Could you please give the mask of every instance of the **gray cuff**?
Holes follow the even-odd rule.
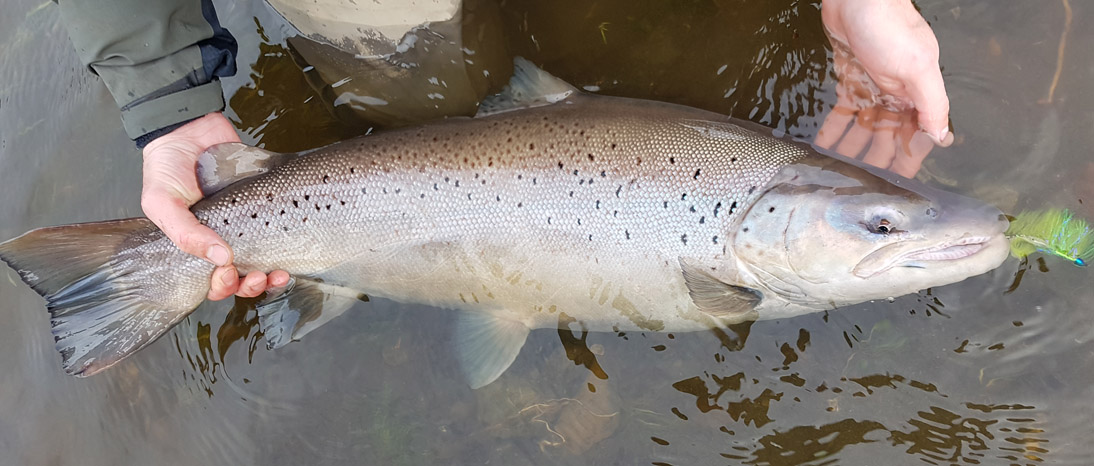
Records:
[[[130,138],[135,139],[158,129],[174,125],[178,123],[191,120],[222,109],[225,105],[221,86],[219,80],[208,83],[146,101],[122,110],[123,125]]]

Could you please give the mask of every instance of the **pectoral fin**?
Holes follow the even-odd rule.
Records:
[[[747,320],[756,318],[749,315],[762,300],[762,295],[759,291],[749,288],[725,283],[700,268],[681,258],[680,263],[684,279],[692,300],[701,311],[714,317],[739,321]]]
[[[268,348],[273,349],[283,346],[291,341],[298,340],[308,333],[342,314],[359,301],[368,301],[366,296],[353,290],[304,279],[293,278],[288,285],[279,289],[272,289],[267,292],[268,297],[259,303],[257,310],[260,326],[265,336]]]
[[[529,328],[522,323],[498,318],[488,314],[479,312],[466,312],[461,314],[457,327],[455,340],[458,359],[469,384],[474,390],[495,381],[513,362],[525,343]]]
[[[239,180],[262,174],[279,165],[297,155],[276,153],[239,143],[222,143],[210,147],[199,156],[196,168],[199,182],[203,195],[208,196]]]

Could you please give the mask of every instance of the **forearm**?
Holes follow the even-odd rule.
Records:
[[[127,134],[140,144],[185,122],[223,108],[224,102],[218,78],[234,74],[235,40],[220,26],[210,2],[198,0],[59,0],[62,19],[82,61],[101,77],[118,105]]]

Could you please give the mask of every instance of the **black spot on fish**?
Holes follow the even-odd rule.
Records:
[[[424,199],[425,198],[425,194],[423,193],[420,194],[420,199]],[[330,206],[328,204],[328,211]]]
[[[268,221],[264,223],[264,226],[268,227],[270,223],[270,221],[269,223]]]
[[[713,213],[714,217],[717,217],[719,213],[722,203],[720,202],[718,202],[715,207]]]
[[[749,229],[748,227],[744,227],[742,231],[746,233],[750,230]]]
[[[592,241],[592,235],[590,235],[592,234],[588,235],[588,240],[591,241]]]
[[[575,169],[572,173],[576,176],[577,174],[578,176],[579,171]]]
[[[310,200],[310,196],[309,194],[305,194],[304,199],[306,201]]]
[[[701,169],[697,169],[694,174],[693,177],[693,179],[698,179],[699,175],[700,175]]]
[[[615,195],[618,199],[620,196],[620,194],[623,186],[621,185],[619,185],[615,193]]]
[[[551,224],[552,222],[552,217],[548,217],[547,220],[547,224]]]
[[[705,216],[701,216],[701,217],[699,221],[700,224],[704,224],[705,222]]]
[[[682,243],[686,245],[687,243],[687,234],[683,234],[680,239],[681,239]]]
[[[619,212],[620,211],[617,210],[613,211],[613,217],[617,217]]]
[[[363,194],[367,194],[367,188],[361,188],[362,195]]]
[[[716,235],[714,236],[713,237],[713,244],[717,244],[718,242],[718,236]]]
[[[280,212],[280,215],[284,215],[285,214],[285,210],[282,209]]]
[[[223,222],[225,225],[229,225],[230,223],[228,219],[224,219]]]
[[[675,159],[674,157],[671,157],[669,158],[670,164],[675,164]]]
[[[601,177],[606,177],[606,171],[602,171],[600,174]]]
[[[733,214],[735,210],[738,206],[738,204],[735,200],[731,205],[729,211],[730,214]]]
[[[687,193],[683,193],[681,196],[681,201],[686,200],[687,196]]]
[[[597,200],[595,204],[595,207],[596,209],[600,209],[600,200]]]
[[[735,163],[738,160],[737,157],[731,157],[731,163]]]
[[[612,143],[610,146],[613,150],[617,148],[617,144],[616,143]]]
[[[461,186],[460,185],[460,181],[459,180],[455,180],[454,186],[457,187]]]
[[[561,171],[564,167],[564,164],[560,161],[558,163],[558,167]]]
[[[501,201],[500,196],[501,195],[497,195],[496,197],[496,201],[500,202]]]
[[[239,200],[237,199],[239,198],[234,198],[231,200],[231,204],[237,204]]]
[[[753,194],[757,187],[758,186],[751,186],[748,192],[748,194]]]
[[[589,161],[594,161],[594,155],[590,153],[589,154],[588,152],[587,157]]]
[[[243,232],[239,232],[237,237],[242,238],[243,236]]]
[[[667,209],[668,207],[668,201],[664,201],[663,204],[663,208]]]
[[[284,226],[283,225],[282,230],[286,232],[290,230],[289,229],[287,226]]]
[[[266,197],[267,201],[271,201],[273,200],[273,196],[272,192],[268,192],[266,195]]]
[[[523,207],[523,203],[522,202],[518,202],[517,206],[518,208],[522,208]]]
[[[344,201],[340,201],[340,205],[344,206],[345,204],[346,206],[346,202]]]
[[[450,178],[449,177],[445,177],[444,180],[446,183],[450,181]]]
[[[350,173],[353,174],[357,171],[356,170],[355,167],[351,167],[350,169]]]
[[[299,204],[298,201],[294,200],[292,201],[295,208],[299,208]]]
[[[775,207],[771,206],[768,210],[769,213],[773,213],[775,211]]]
[[[697,211],[694,205],[693,205],[689,208],[690,212],[695,213]]]
[[[304,217],[302,220],[302,223],[306,223],[308,219],[308,217]]]
[[[535,150],[535,146],[534,143],[529,143],[529,150]]]
[[[573,197],[574,193],[574,191],[570,191],[569,194],[570,197]]]
[[[537,183],[537,178],[533,178],[533,185],[536,185]]]
[[[383,194],[387,194],[387,188],[385,187],[386,188],[382,188],[382,192]]]
[[[436,191],[440,190],[439,189],[439,187],[437,183],[436,182],[433,186],[433,189]]]
[[[321,208],[319,204],[317,203],[314,205],[316,210],[319,211],[321,210]]]
[[[324,175],[323,180],[322,180],[324,184],[328,183],[330,178],[330,176],[328,175]]]
[[[257,217],[257,213],[252,213],[251,216],[252,219],[256,219]]]
[[[625,230],[625,238],[628,240],[630,240],[630,237],[629,230]]]
[[[521,180],[522,178],[522,174],[518,174],[517,177],[518,180]]]
[[[582,223],[580,218],[578,218],[577,221],[577,225],[581,225]]]
[[[585,184],[585,180],[583,178],[581,181],[580,179],[579,185],[583,185]]]

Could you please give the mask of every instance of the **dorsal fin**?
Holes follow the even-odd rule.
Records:
[[[197,166],[197,176],[203,195],[208,196],[239,180],[262,174],[279,165],[293,156],[293,154],[280,154],[240,143],[223,143],[212,146],[199,155]]]
[[[563,100],[579,92],[575,87],[537,67],[529,61],[521,57],[515,57],[514,62],[514,73],[508,85],[498,94],[484,99],[480,104],[479,110],[475,116],[479,117],[514,110],[549,105]]]

